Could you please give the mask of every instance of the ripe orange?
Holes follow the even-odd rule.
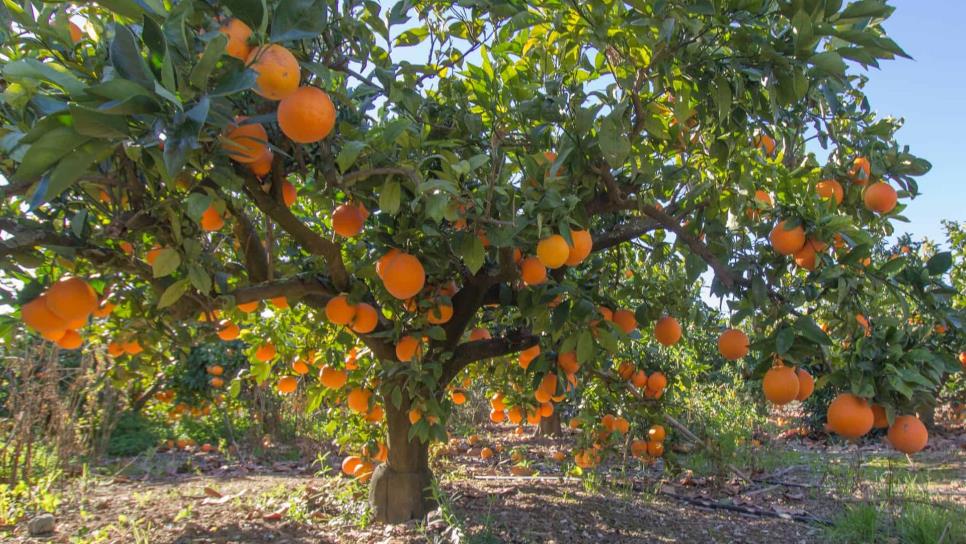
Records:
[[[238,338],[240,334],[240,327],[229,320],[223,320],[219,325],[219,329],[217,333],[220,339],[227,341],[234,340]]]
[[[47,340],[55,343],[62,339],[66,334],[68,329],[59,329],[40,333],[43,338]]]
[[[145,256],[145,260],[149,265],[153,265],[160,253],[164,248],[159,246],[155,246],[147,252]]]
[[[774,138],[766,134],[762,134],[755,137],[754,142],[755,147],[764,152],[767,156],[771,156],[774,152],[777,144]]]
[[[494,453],[492,449],[488,447],[485,447],[481,450],[480,455],[483,460],[487,460],[493,457]]]
[[[225,53],[244,62],[248,57],[252,48],[248,43],[253,31],[247,24],[236,18],[232,18],[218,30],[229,38],[226,46]]]
[[[655,324],[654,335],[658,342],[665,346],[670,346],[675,344],[680,340],[682,333],[681,326],[675,318],[668,316],[664,316]]]
[[[300,359],[296,359],[292,364],[292,371],[299,375],[304,375],[308,374],[309,370],[309,366],[304,360]]]
[[[122,344],[115,342],[109,342],[107,348],[108,354],[112,357],[117,357],[124,353],[124,349]]]
[[[871,407],[873,414],[873,428],[881,429],[889,427],[888,419],[887,414],[883,406],[874,403]]]
[[[493,395],[490,399],[490,404],[493,409],[503,410],[505,407],[504,401],[504,397],[503,393],[498,392]]]
[[[98,318],[105,318],[109,316],[117,306],[109,301],[105,300],[92,312],[93,317]]]
[[[662,372],[656,371],[648,377],[646,387],[646,389],[652,392],[661,392],[667,385],[667,378]]]
[[[281,187],[281,194],[283,203],[285,206],[290,208],[297,200],[298,192],[295,186],[287,180],[283,180]]]
[[[328,320],[334,324],[341,325],[349,325],[356,316],[357,306],[350,304],[346,295],[339,295],[329,299],[325,307],[325,314]]]
[[[834,199],[835,205],[840,205],[844,198],[844,192],[843,188],[839,182],[833,179],[826,179],[819,182],[816,186],[816,191],[821,199]]]
[[[662,442],[656,441],[648,441],[647,446],[647,452],[649,456],[654,457],[661,457],[664,452],[664,446]]]
[[[718,349],[722,356],[730,360],[737,360],[747,355],[749,348],[749,340],[746,334],[739,330],[735,329],[728,329],[719,336],[718,343]]]
[[[404,362],[411,361],[421,350],[421,342],[417,337],[410,335],[406,335],[399,340],[395,347],[395,352],[398,360]]]
[[[631,379],[635,372],[635,368],[633,364],[627,361],[625,361],[620,364],[618,371],[620,378],[626,381]]]
[[[827,423],[831,430],[847,438],[857,438],[863,436],[871,430],[874,422],[874,414],[868,403],[863,399],[849,393],[841,393],[830,404],[827,411]]]
[[[815,270],[818,264],[817,255],[814,247],[812,244],[806,243],[800,250],[794,253],[794,261],[798,267],[811,271]]]
[[[796,371],[799,383],[799,389],[795,400],[803,401],[810,397],[814,390],[814,379],[809,372],[802,368],[798,368]]]
[[[137,340],[130,340],[122,344],[124,352],[129,355],[136,355],[142,352],[143,348]]]
[[[407,415],[411,425],[414,425],[419,422],[422,418],[422,412],[417,408],[413,408],[408,411]]]
[[[593,247],[593,241],[590,233],[585,230],[579,230],[575,231],[571,231],[571,236],[574,246],[568,246],[568,256],[564,264],[570,266],[577,266],[589,256]]]
[[[865,207],[871,211],[883,214],[888,214],[897,206],[897,192],[892,186],[884,182],[878,182],[870,185],[866,188],[863,197]]]
[[[382,420],[384,416],[384,409],[378,404],[374,404],[370,410],[367,413],[365,417],[366,421],[374,423],[378,422]]]
[[[402,252],[395,248],[391,248],[377,260],[375,267],[377,276],[382,280],[384,279],[384,274],[386,267],[390,261]]]
[[[966,366],[966,351],[962,351],[959,355],[959,360],[962,365]]]
[[[97,296],[94,290],[82,279],[75,277],[59,281],[48,288],[45,299],[47,308],[55,315],[67,323],[78,320],[85,320],[98,307]]]
[[[634,313],[625,309],[614,311],[613,316],[613,321],[625,334],[629,334],[637,328],[637,322]]]
[[[466,401],[466,396],[464,392],[460,390],[453,390],[450,395],[452,400],[455,405],[463,405]]]
[[[237,304],[237,308],[244,313],[250,313],[254,311],[258,308],[259,302],[258,300],[249,302]]]
[[[134,251],[134,248],[132,244],[126,241],[118,241],[118,246],[125,254],[129,255],[133,255]]]
[[[527,257],[521,261],[521,277],[524,283],[529,286],[538,285],[544,283],[547,278],[547,272],[546,268],[538,258],[534,257]]]
[[[223,387],[224,383],[224,379],[220,377],[212,377],[209,381],[209,385],[214,388],[219,388]]]
[[[896,417],[894,423],[889,428],[887,435],[888,440],[896,450],[908,454],[912,454],[922,450],[926,445],[928,441],[928,433],[926,428],[922,422],[914,415],[903,415]]]
[[[666,431],[662,425],[655,425],[650,427],[648,431],[648,440],[658,442],[663,442],[666,437]]]
[[[224,368],[220,365],[215,364],[210,366],[206,368],[206,373],[212,376],[221,376],[224,372]]]
[[[550,402],[540,404],[539,411],[541,417],[548,417],[552,416],[554,411],[554,405]]]
[[[332,223],[333,229],[338,235],[349,238],[357,235],[363,230],[367,215],[364,207],[350,203],[338,206],[332,213]]]
[[[335,124],[336,116],[336,111],[329,95],[317,87],[305,86],[299,88],[281,100],[277,112],[277,117],[280,130],[291,140],[298,143],[314,143],[327,137],[331,132]]]
[[[231,159],[243,164],[252,163],[260,159],[267,148],[268,136],[264,127],[257,123],[241,124],[246,118],[240,115],[230,127],[225,137],[229,140],[223,143],[223,148]]]
[[[266,362],[274,358],[277,352],[275,346],[270,342],[265,342],[258,347],[256,351],[255,356],[257,360],[262,362]]]
[[[431,324],[445,324],[452,318],[453,312],[453,307],[450,305],[441,303],[429,310],[426,315],[427,321]]]
[[[559,353],[557,359],[557,366],[566,374],[574,374],[579,370],[580,364],[574,351]]]
[[[362,464],[363,460],[357,456],[347,456],[341,464],[341,469],[345,475],[353,475],[358,466]]]
[[[369,412],[369,402],[372,392],[368,390],[357,387],[351,390],[347,398],[347,404],[350,409],[358,413],[364,414]]]
[[[470,333],[469,337],[469,341],[473,341],[486,340],[491,339],[491,333],[487,329],[483,328],[474,328]]]
[[[261,96],[270,100],[280,100],[295,92],[298,88],[300,77],[300,69],[297,59],[289,50],[282,46],[275,44],[270,44],[253,49],[245,61],[257,75],[254,91]]]
[[[285,309],[289,308],[288,300],[286,296],[282,295],[283,296],[274,297],[268,300],[272,305],[279,309]]]
[[[541,349],[539,345],[535,345],[520,352],[519,357],[519,363],[522,368],[526,369],[532,361],[540,355]]]
[[[769,208],[773,206],[773,201],[769,193],[763,190],[759,189],[755,191],[754,198],[755,201]],[[759,211],[754,208],[748,208],[745,213],[747,218],[755,221],[759,216]]]
[[[871,174],[871,168],[869,160],[864,157],[858,157],[853,161],[853,165],[849,173],[850,178],[855,184],[864,185],[869,181]]]
[[[514,424],[520,424],[523,418],[523,414],[521,408],[518,406],[511,406],[506,412],[506,416],[509,421]]]
[[[280,378],[277,384],[277,389],[280,394],[290,394],[294,392],[297,388],[298,383],[297,379],[293,376],[284,376]]]
[[[806,241],[805,232],[801,225],[796,226],[789,230],[785,228],[786,221],[782,220],[773,229],[770,234],[770,240],[774,250],[778,253],[784,255],[791,255],[802,249]]]
[[[351,327],[354,332],[361,334],[366,334],[372,332],[378,324],[378,312],[374,307],[367,303],[359,303],[356,307],[355,317],[353,318]]]
[[[24,323],[35,330],[42,333],[47,333],[55,331],[62,331],[66,329],[65,320],[55,314],[48,308],[46,295],[40,295],[40,296],[25,304],[21,308],[21,318]]]
[[[83,38],[84,34],[81,28],[73,22],[68,23],[70,37],[72,42],[76,44],[78,42]]]
[[[762,389],[767,400],[777,405],[783,405],[795,400],[798,395],[800,386],[798,377],[795,371],[791,367],[781,366],[773,367],[766,372],[762,384]]]
[[[56,344],[63,349],[70,350],[74,350],[80,348],[83,343],[83,338],[75,331],[71,329],[67,329],[62,337],[56,341]]]
[[[271,170],[274,158],[273,152],[267,147],[263,149],[261,156],[254,161],[246,164],[250,171],[258,178],[262,178],[268,174]]]
[[[339,389],[345,385],[348,377],[346,372],[326,365],[322,367],[319,377],[320,381],[324,387],[331,389]]]
[[[555,269],[563,266],[569,257],[570,249],[565,239],[560,235],[555,234],[539,241],[537,245],[537,257],[544,266],[551,269]]]
[[[639,439],[636,439],[632,441],[630,446],[631,450],[632,456],[639,458],[643,456],[647,453],[647,441]]]
[[[200,225],[203,230],[209,232],[220,230],[224,226],[225,222],[222,216],[213,205],[210,205],[203,213],[200,220]]]
[[[384,269],[383,276],[383,282],[385,287],[390,294],[398,299],[404,300],[414,296],[421,291],[425,283],[425,271],[419,259],[414,256],[401,252],[388,262]]]

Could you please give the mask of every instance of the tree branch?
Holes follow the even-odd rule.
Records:
[[[405,176],[416,182],[419,177],[416,171],[406,168],[398,167],[382,167],[352,172],[341,177],[341,185],[350,185],[371,177],[387,175],[398,175]]]
[[[540,338],[525,331],[510,332],[506,337],[467,342],[459,345],[454,351],[452,358],[444,364],[440,383],[441,387],[445,387],[462,369],[476,361],[512,354],[536,345]]]

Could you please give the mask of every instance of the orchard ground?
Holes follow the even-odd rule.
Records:
[[[334,447],[303,442],[287,444],[264,443],[257,456],[230,446],[227,452],[205,452],[197,447],[153,448],[137,456],[109,458],[49,491],[60,498],[55,533],[43,541],[81,543],[110,542],[186,543],[191,542],[364,542],[369,543],[420,542],[815,542],[966,542],[966,468],[964,419],[947,405],[941,411],[928,448],[912,460],[894,451],[879,434],[853,445],[802,429],[799,406],[773,411],[748,445],[735,472],[716,465],[700,447],[682,440],[663,460],[642,463],[629,456],[610,460],[580,478],[571,460],[554,461],[553,452],[571,450],[576,434],[567,428],[560,438],[539,437],[530,429],[521,435],[510,425],[479,424],[478,434],[454,436],[450,443],[434,448],[432,467],[441,478],[436,493],[442,505],[424,520],[393,526],[369,522],[365,487],[339,474],[342,457]],[[5,541],[30,543],[26,519],[3,528]],[[870,527],[864,517],[870,510],[881,513]],[[496,451],[488,461],[479,456],[484,446]],[[321,452],[314,461],[304,451]]]

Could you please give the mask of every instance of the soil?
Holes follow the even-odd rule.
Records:
[[[55,533],[45,538],[29,538],[26,519],[0,533],[3,542],[126,543],[354,543],[467,542],[558,543],[615,542],[765,542],[824,543],[822,523],[833,518],[847,503],[871,496],[897,471],[913,471],[928,483],[929,498],[966,505],[966,439],[961,432],[931,437],[930,447],[910,464],[875,441],[863,446],[830,446],[824,441],[794,436],[760,445],[763,450],[793,463],[747,472],[755,481],[746,482],[730,473],[712,477],[667,470],[663,459],[650,463],[617,459],[598,469],[594,478],[580,479],[562,472],[573,465],[557,463],[551,456],[556,449],[571,454],[574,437],[567,432],[559,439],[513,434],[508,426],[490,426],[480,433],[481,441],[471,446],[463,438],[435,448],[434,469],[440,480],[444,507],[418,523],[388,526],[366,522],[365,486],[336,475],[339,458],[330,456],[325,462],[261,462],[230,460],[217,452],[178,451],[158,453],[101,468],[103,475],[74,479],[61,491]],[[483,445],[497,449],[497,455],[485,462],[478,454]],[[525,460],[515,465],[510,459],[512,451],[523,452]],[[863,467],[863,478],[857,480],[848,467]]]

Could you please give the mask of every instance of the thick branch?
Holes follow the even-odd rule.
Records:
[[[638,218],[632,218],[630,221],[616,226],[609,230],[601,233],[594,237],[592,252],[600,251],[636,238],[661,226],[658,222],[650,219]]]
[[[347,290],[349,286],[349,279],[342,259],[340,246],[313,231],[278,200],[263,192],[257,180],[252,174],[245,174],[245,191],[260,210],[277,223],[303,247],[310,253],[321,256],[325,259],[328,273],[335,287],[341,291]]]
[[[299,300],[310,295],[314,295],[322,299],[317,301],[324,306],[325,302],[335,294],[334,290],[321,279],[313,276],[301,276],[282,280],[264,282],[238,288],[228,294],[233,296],[236,304],[250,302],[283,296],[292,300]]]
[[[414,181],[418,181],[418,174],[411,169],[399,167],[382,167],[365,170],[356,171],[342,176],[341,181],[342,185],[350,185],[368,178],[377,176],[394,175],[406,176]]]
[[[443,371],[440,382],[441,386],[448,384],[462,369],[476,361],[512,354],[536,345],[539,341],[539,337],[524,331],[515,331],[504,337],[469,342],[461,344],[456,348],[451,359],[444,364]]]

